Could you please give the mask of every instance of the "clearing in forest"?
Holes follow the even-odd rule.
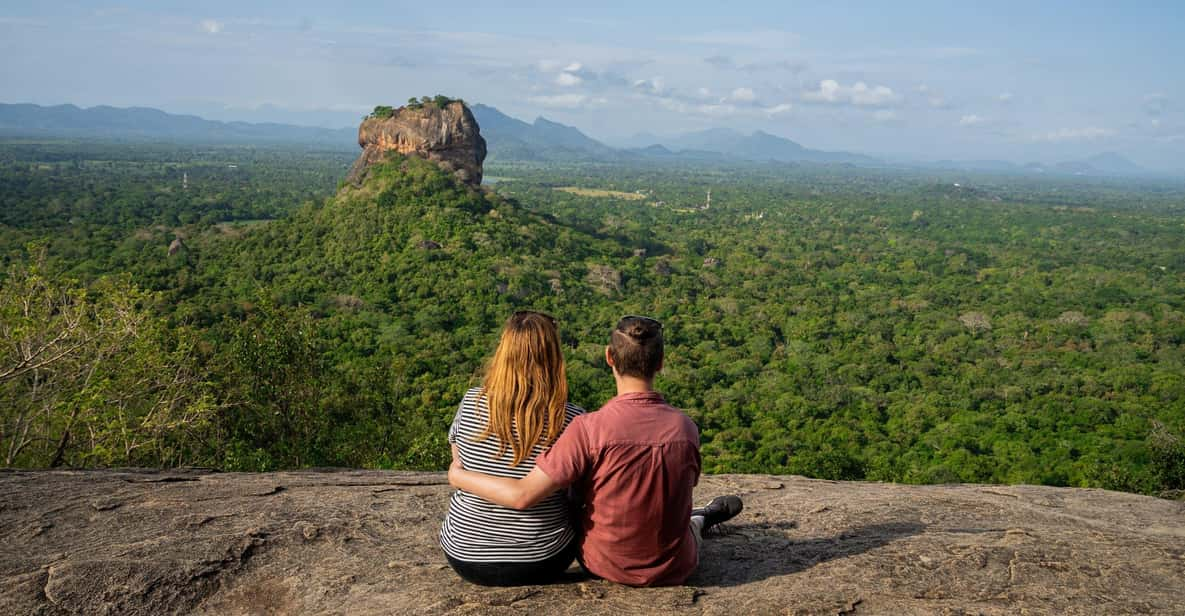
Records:
[[[583,188],[571,186],[555,187],[554,190],[587,197],[604,197],[628,200],[641,200],[647,198],[645,194],[638,192],[627,192],[608,190]]]

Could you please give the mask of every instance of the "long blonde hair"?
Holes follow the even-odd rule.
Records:
[[[499,344],[489,364],[483,383],[483,396],[487,402],[488,420],[485,430],[475,440],[496,436],[500,445],[499,457],[504,455],[508,446],[513,452],[513,466],[517,466],[530,455],[537,442],[549,447],[563,430],[568,392],[564,362],[555,320],[547,314],[533,311],[517,311],[504,324]]]

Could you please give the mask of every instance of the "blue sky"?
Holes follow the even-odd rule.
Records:
[[[468,2],[214,2],[38,3],[15,0],[0,5],[0,102],[156,107],[214,118],[346,126],[376,104],[397,104],[412,96],[441,93],[491,105],[528,121],[539,115],[573,125],[612,144],[642,131],[662,135],[713,127],[764,130],[814,147],[923,158],[1058,160],[1113,150],[1153,167],[1185,170],[1185,3],[1177,2],[695,2],[509,3],[510,7]]]

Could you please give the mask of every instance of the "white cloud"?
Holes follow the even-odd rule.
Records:
[[[224,29],[224,23],[213,19],[205,19],[200,22],[199,26],[201,30],[209,34],[220,34]]]
[[[985,123],[986,119],[983,117],[975,114],[968,114],[961,117],[958,123],[961,126],[973,126]]]
[[[901,96],[897,94],[890,88],[886,86],[870,86],[861,81],[849,86],[844,86],[835,80],[828,79],[820,82],[818,89],[802,93],[802,99],[809,102],[832,104],[850,104],[860,106],[888,106],[900,102]]]
[[[943,109],[949,107],[948,100],[938,91],[932,88],[927,84],[922,84],[916,87],[917,92],[925,96],[927,104],[933,108]]]
[[[1167,96],[1157,93],[1144,96],[1143,104],[1144,110],[1147,115],[1158,116],[1174,109],[1170,100]]]
[[[728,56],[721,55],[717,54],[709,57],[704,58],[704,62],[717,68],[724,69],[730,69],[735,68],[735,62]]]
[[[552,72],[560,69],[565,64],[561,61],[555,60],[539,60],[537,63],[539,70],[546,72]]]
[[[744,103],[750,103],[755,101],[757,97],[753,89],[742,87],[733,90],[728,98],[732,101]]]
[[[852,88],[852,103],[858,105],[881,106],[897,102],[901,98],[892,91],[893,90],[885,86],[880,86],[870,87],[862,82],[857,82]]]
[[[1014,96],[1012,93],[1005,92],[998,95],[997,100],[1002,103],[1006,103],[1011,102]]]
[[[1111,129],[1096,127],[1085,127],[1081,128],[1065,128],[1044,133],[1035,134],[1030,137],[1034,141],[1059,142],[1068,141],[1091,140],[1110,137],[1115,135],[1117,132]]]
[[[562,86],[574,86],[579,85],[583,81],[581,77],[572,73],[566,72],[561,72],[555,79],[556,83]]]
[[[716,116],[728,116],[736,114],[738,110],[736,106],[729,104],[716,104],[714,105],[699,105],[695,107],[694,111],[703,115]]]
[[[769,118],[791,112],[793,108],[792,103],[783,103],[767,106],[752,104],[735,104],[726,99],[712,103],[708,103],[671,96],[658,96],[653,99],[663,108],[677,113],[713,117],[736,117]]]
[[[582,70],[583,66],[580,62],[572,62],[566,66],[563,70],[570,73],[578,72]]]
[[[540,96],[527,97],[529,102],[545,107],[564,109],[572,109],[581,107],[587,99],[586,95],[578,94],[564,94],[562,95]]]
[[[636,80],[633,82],[632,86],[636,89],[652,95],[661,95],[665,92],[664,81],[661,77],[656,77],[649,80],[642,79]]]
[[[841,87],[837,81],[833,80],[824,80],[820,82],[819,90],[806,92],[801,96],[805,100],[813,102],[827,102],[832,103],[841,101]]]

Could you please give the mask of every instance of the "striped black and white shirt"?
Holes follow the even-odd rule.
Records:
[[[440,545],[447,554],[455,559],[468,562],[537,562],[558,554],[576,537],[570,521],[567,499],[563,490],[553,494],[529,509],[520,511],[496,505],[468,492],[458,490],[453,493],[440,534]],[[449,432],[448,440],[457,446],[464,469],[495,476],[520,479],[535,467],[536,458],[546,449],[537,442],[530,455],[517,466],[512,466],[513,453],[509,445],[500,457],[498,437],[489,436],[482,440],[475,440],[487,426],[488,410],[481,388],[472,388],[465,394]],[[585,412],[569,402],[565,410],[565,427],[577,416]]]

